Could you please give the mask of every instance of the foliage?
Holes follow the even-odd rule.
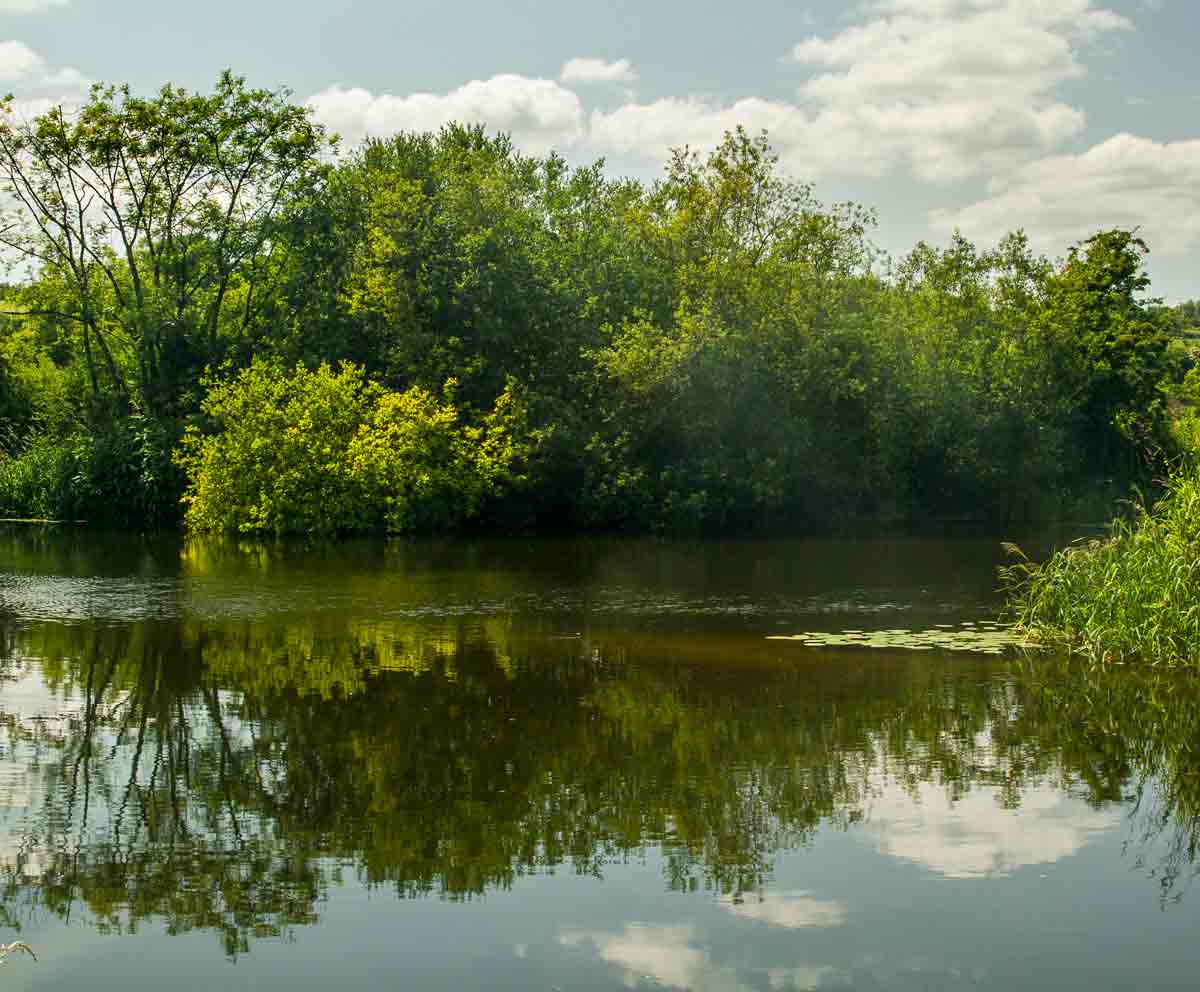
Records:
[[[1097,663],[1140,661],[1153,665],[1200,667],[1200,475],[1194,467],[1172,477],[1163,496],[1150,510],[1139,504],[1131,521],[1117,519],[1109,536],[1068,547],[1039,565],[1022,559],[1004,571],[1010,594],[1009,609],[1020,628],[1036,641],[1072,650]]]
[[[213,424],[206,434],[194,428],[185,436],[180,462],[188,475],[187,522],[198,531],[280,534],[331,534],[384,528],[393,531],[456,527],[478,511],[480,501],[508,478],[520,452],[511,435],[517,406],[510,390],[505,392],[490,415],[477,428],[461,424],[456,406],[415,386],[400,394],[366,381],[361,367],[345,364],[335,371],[324,363],[312,373],[300,365],[291,373],[258,361],[232,379],[212,383],[201,408]]]
[[[0,127],[0,175],[13,197],[3,242],[30,266],[21,282],[4,288],[0,344],[0,445],[10,456],[9,510],[90,504],[136,491],[111,459],[95,474],[71,460],[83,437],[112,452],[146,429],[167,447],[188,425],[209,436],[204,394],[257,364],[282,368],[354,365],[364,378],[358,393],[313,394],[315,426],[334,435],[336,420],[355,429],[330,440],[328,457],[294,436],[279,443],[295,459],[277,485],[212,476],[196,526],[325,532],[377,527],[447,529],[470,517],[487,529],[822,530],[864,518],[901,522],[956,517],[997,522],[1044,519],[1111,504],[1194,443],[1186,371],[1196,363],[1181,332],[1195,306],[1165,308],[1146,298],[1145,244],[1128,230],[1099,231],[1056,265],[1034,255],[1020,231],[989,248],[955,235],[944,247],[921,244],[892,266],[871,245],[874,212],[852,203],[828,205],[782,171],[766,137],[735,129],[709,154],[678,148],[654,184],[607,177],[601,163],[573,169],[555,154],[532,157],[473,123],[370,141],[341,159],[328,157],[326,135],[285,91],[254,90],[226,72],[208,95],[167,86],[151,97],[101,85],[77,112],[54,108],[26,122],[10,111]],[[132,446],[138,508],[115,514],[136,524],[166,520],[185,483]],[[252,411],[265,459],[280,429],[303,433],[306,415],[294,406],[286,417]],[[492,485],[491,457],[520,467],[518,485]],[[330,499],[323,513],[301,497],[307,491]]]
[[[1058,352],[1056,370],[1061,389],[1069,395],[1081,419],[1082,441],[1095,469],[1101,473],[1130,472],[1131,459],[1151,454],[1165,442],[1166,414],[1163,387],[1174,375],[1165,319],[1139,296],[1150,284],[1141,264],[1148,250],[1144,242],[1126,230],[1100,232],[1071,250],[1065,265],[1047,284],[1047,305],[1041,321]]]
[[[225,71],[211,94],[196,94],[168,85],[152,98],[139,97],[126,87],[96,85],[80,110],[69,112],[59,105],[29,120],[20,119],[9,101],[0,124],[0,181],[14,202],[1,240],[20,260],[35,266],[54,293],[43,299],[34,286],[35,309],[77,325],[93,395],[101,393],[101,381],[120,398],[153,415],[174,412],[204,363],[220,360],[228,344],[221,339],[227,324],[245,329],[262,297],[271,295],[268,264],[283,203],[317,183],[322,171],[317,161],[324,135],[307,110],[290,102],[286,91],[249,90],[241,79]]]
[[[76,432],[59,439],[40,432],[27,440],[19,454],[0,459],[0,515],[83,521],[91,524],[133,527],[152,527],[177,523],[179,514],[175,495],[180,487],[180,473],[172,462],[173,434],[149,418],[130,417],[101,433]]]

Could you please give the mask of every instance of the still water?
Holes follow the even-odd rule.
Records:
[[[1091,676],[1058,659],[1013,653],[996,626],[998,541],[974,539],[669,543],[650,541],[369,542],[310,548],[89,536],[68,531],[0,530],[0,941],[27,940],[41,960],[12,956],[0,974],[8,990],[690,989],[711,991],[819,989],[1194,989],[1200,972],[1200,892],[1190,892],[1200,813],[1200,692],[1190,679],[1123,671]]]

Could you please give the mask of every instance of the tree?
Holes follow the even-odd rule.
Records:
[[[1142,297],[1150,282],[1142,265],[1149,248],[1133,231],[1115,229],[1099,232],[1071,249],[1064,265],[1048,282],[1042,325],[1058,352],[1060,388],[1070,397],[1081,419],[1081,440],[1095,471],[1128,475],[1133,467],[1129,461],[1140,448],[1144,456],[1160,445],[1166,430],[1166,406],[1163,387],[1174,371],[1165,317],[1152,306],[1158,301]]]
[[[870,212],[849,203],[823,207],[807,186],[785,179],[766,139],[737,129],[705,158],[686,148],[674,152],[665,177],[630,214],[631,243],[647,276],[644,299],[613,326],[604,347],[593,352],[600,373],[596,402],[605,416],[593,441],[594,477],[585,492],[595,519],[611,524],[696,528],[805,523],[837,506],[853,508],[870,473],[862,470],[870,448],[861,434],[865,369],[858,326],[862,297],[870,292]]]
[[[211,94],[192,93],[167,85],[150,99],[134,95],[128,86],[97,85],[79,110],[57,106],[31,119],[20,119],[10,97],[0,121],[0,184],[14,201],[0,229],[0,245],[59,290],[51,299],[39,298],[40,283],[32,288],[30,312],[47,314],[77,324],[93,397],[109,388],[125,408],[172,415],[203,367],[222,358],[272,292],[269,265],[281,212],[290,198],[320,183],[325,171],[319,157],[327,137],[307,109],[290,103],[288,90],[248,89],[243,79],[225,71]]]

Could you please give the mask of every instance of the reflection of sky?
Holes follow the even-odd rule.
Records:
[[[662,986],[705,992],[748,992],[757,985],[746,983],[736,967],[715,961],[712,952],[701,944],[694,926],[690,924],[629,923],[619,932],[564,931],[559,938],[559,943],[566,947],[590,950],[600,959],[616,966],[623,972],[622,981],[627,988],[635,988],[648,982]],[[816,989],[841,975],[836,969],[822,966],[766,969],[764,973],[771,988],[781,990]]]
[[[622,969],[624,985],[632,988],[647,980],[665,986],[709,992],[740,992],[751,987],[743,983],[736,968],[714,961],[712,951],[700,941],[693,924],[629,923],[619,932],[567,930],[558,935],[561,946],[591,950],[598,958]],[[769,892],[740,901],[721,899],[722,908],[739,919],[789,929],[836,927],[846,922],[845,909],[835,901],[817,898],[807,891]],[[768,969],[765,975],[772,989],[814,989],[838,973],[829,967],[800,967]]]
[[[728,912],[740,918],[788,929],[839,926],[845,921],[846,915],[844,908],[835,901],[816,898],[812,893],[801,891],[767,892],[760,895],[750,895],[739,901],[725,900],[724,905]]]
[[[952,803],[943,786],[924,782],[909,790],[890,782],[878,788],[867,810],[867,822],[859,834],[883,854],[919,864],[945,877],[960,879],[1007,875],[1024,866],[1051,864],[1080,851],[1094,836],[1118,824],[1125,814],[1119,809],[1095,810],[1051,785],[1031,785],[1023,791],[1019,808],[1003,809],[995,789],[976,788]]]
[[[559,939],[564,946],[593,949],[598,958],[622,969],[624,986],[634,989],[647,980],[665,986],[702,992],[740,992],[749,988],[740,982],[734,969],[715,966],[709,950],[696,946],[694,928],[690,925],[674,925],[630,923],[620,933],[564,932]]]

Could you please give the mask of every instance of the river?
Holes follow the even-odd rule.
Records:
[[[1200,692],[1191,679],[1143,672],[1088,673],[1065,660],[1017,650],[998,618],[999,539],[972,537],[698,542],[639,540],[386,541],[274,546],[14,527],[0,532],[0,942],[25,940],[39,956],[9,955],[0,984],[8,990],[518,990],[1079,989],[1193,989],[1200,971],[1200,893],[1191,892],[1200,812]]]

